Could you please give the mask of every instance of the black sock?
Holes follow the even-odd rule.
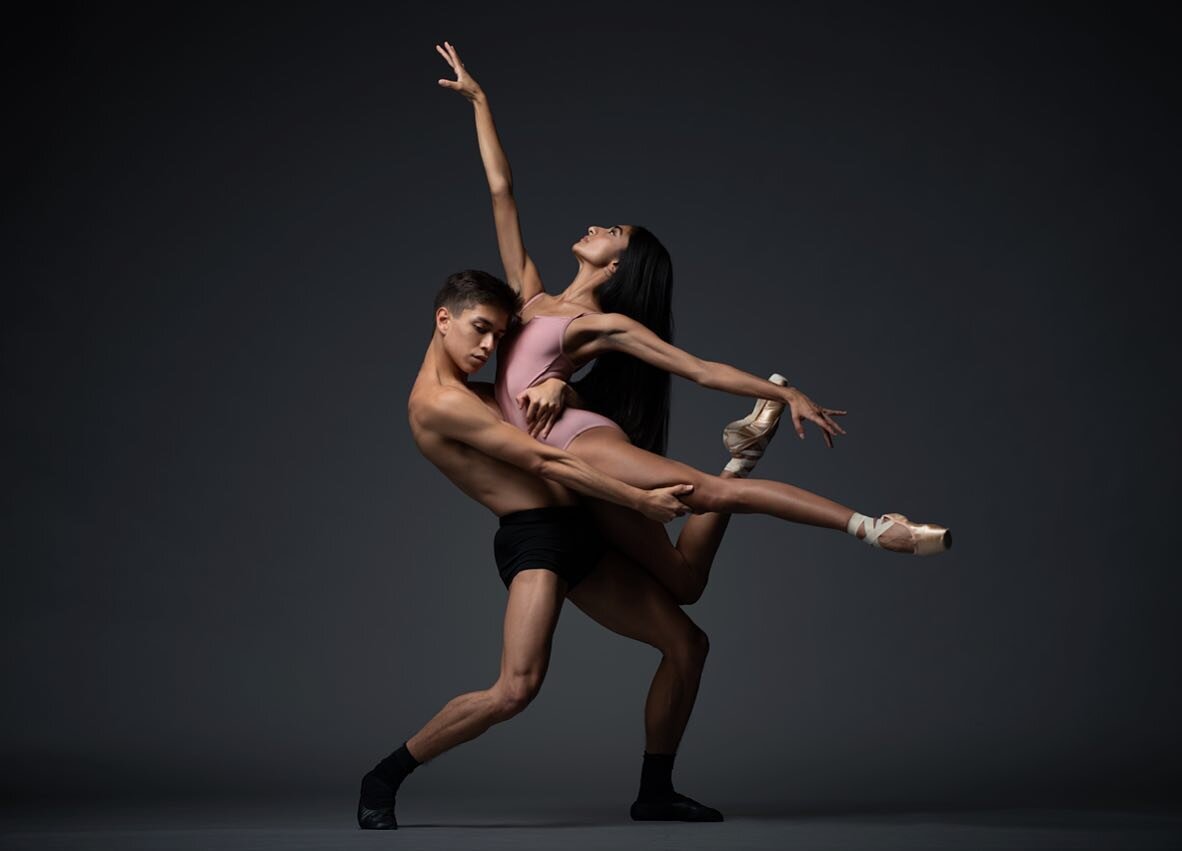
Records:
[[[420,763],[412,756],[405,743],[377,764],[363,779],[361,794],[362,803],[368,808],[379,809],[393,806],[395,797],[401,783]]]
[[[652,754],[645,751],[638,800],[643,801],[653,801],[671,798],[675,794],[671,778],[675,754]]]

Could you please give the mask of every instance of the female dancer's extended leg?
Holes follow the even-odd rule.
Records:
[[[697,513],[687,521],[677,548],[672,547],[660,526],[633,513],[597,504],[609,538],[632,557],[653,571],[681,602],[691,602],[701,591],[730,513],[760,513],[799,523],[844,531],[856,513],[848,507],[795,486],[766,479],[726,478],[705,474],[695,468],[633,446],[621,432],[607,427],[590,429],[577,436],[566,449],[606,473],[638,487],[651,488],[680,483],[694,484],[694,492],[681,499]],[[899,552],[914,552],[918,541],[907,525],[898,522],[875,536],[880,547]],[[866,537],[865,525],[857,527],[858,538]]]

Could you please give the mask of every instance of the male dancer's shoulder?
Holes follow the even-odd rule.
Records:
[[[440,386],[417,390],[412,395],[408,404],[408,414],[413,425],[432,431],[441,432],[450,431],[457,423],[480,411],[484,406],[478,397],[470,391],[459,387]]]

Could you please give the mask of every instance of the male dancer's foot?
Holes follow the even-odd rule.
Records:
[[[671,779],[672,766],[676,754],[652,754],[645,752],[640,789],[636,801],[632,804],[630,814],[633,820],[681,821],[694,822],[719,822],[724,820],[721,812],[674,791]]]
[[[394,810],[397,791],[401,783],[420,763],[412,756],[405,744],[381,761],[363,777],[357,812],[358,826],[363,829],[398,829]]]

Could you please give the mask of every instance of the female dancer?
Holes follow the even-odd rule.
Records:
[[[439,79],[439,84],[463,95],[474,105],[479,146],[492,197],[498,244],[509,284],[523,297],[522,327],[498,354],[497,399],[505,419],[619,479],[645,489],[682,481],[695,485],[692,493],[681,498],[698,516],[689,519],[675,549],[659,526],[632,513],[605,509],[607,537],[655,573],[680,601],[691,602],[702,592],[729,513],[763,513],[796,522],[842,530],[880,549],[923,555],[939,553],[951,546],[951,535],[945,527],[913,523],[900,513],[871,517],[794,486],[774,481],[710,475],[664,457],[669,401],[669,372],[705,386],[789,406],[798,437],[804,438],[803,418],[819,426],[828,446],[843,429],[832,418],[846,412],[819,406],[797,389],[764,380],[724,364],[702,360],[671,345],[671,266],[667,252],[650,232],[636,225],[593,227],[572,247],[579,269],[572,283],[558,297],[545,293],[537,269],[524,249],[508,161],[497,136],[486,95],[462,64],[453,45],[435,46],[457,75],[455,80]],[[591,359],[598,362],[578,389],[588,406],[604,414],[572,406],[562,410],[532,389],[550,377],[565,381]]]

